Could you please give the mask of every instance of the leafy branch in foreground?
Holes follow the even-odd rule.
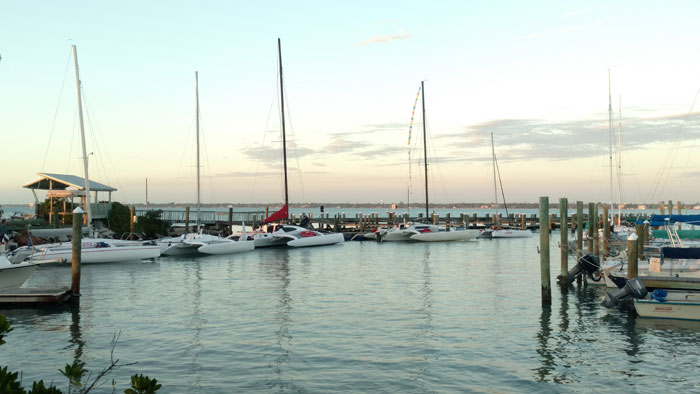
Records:
[[[132,363],[121,364],[119,359],[114,359],[114,351],[117,345],[120,333],[112,338],[110,349],[110,365],[99,372],[91,382],[91,375],[85,367],[85,363],[76,360],[71,364],[66,364],[65,368],[58,371],[68,379],[68,394],[75,392],[79,394],[89,393],[94,388],[101,384],[102,379],[118,368],[136,364]],[[64,394],[61,390],[53,385],[46,387],[43,380],[33,382],[31,390],[27,391],[21,387],[21,382],[18,378],[19,373],[9,371],[7,366],[0,368],[0,394]],[[125,394],[153,394],[161,388],[161,384],[157,384],[157,379],[140,374],[131,376],[131,387],[125,390]],[[0,315],[0,345],[4,344],[3,338],[12,330],[10,322],[6,320],[5,315]],[[113,393],[116,393],[116,382],[112,380]],[[85,384],[82,379],[87,375]]]

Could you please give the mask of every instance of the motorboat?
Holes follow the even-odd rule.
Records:
[[[415,241],[430,242],[459,241],[465,241],[476,238],[480,233],[480,231],[475,229],[456,229],[446,228],[442,226],[426,224],[418,224],[409,229],[403,231],[411,234],[408,239]]]
[[[136,261],[146,259],[152,259],[160,256],[161,252],[158,245],[148,244],[141,241],[130,241],[114,240],[103,238],[85,238],[81,240],[81,263],[110,263],[128,261]],[[73,250],[72,242],[60,242],[62,243],[44,244],[31,247],[34,252],[24,259],[31,262],[42,263],[61,261],[71,263]],[[22,248],[18,248],[18,253],[22,253]]]
[[[0,255],[0,290],[5,290],[21,287],[29,277],[37,268],[37,264],[31,262],[11,263],[5,255]]]
[[[700,320],[700,292],[694,291],[656,289],[647,293],[646,297],[634,300],[635,309],[640,317],[688,320]]]

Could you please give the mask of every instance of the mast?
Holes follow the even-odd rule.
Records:
[[[196,116],[196,149],[197,147],[196,161],[197,171],[196,169],[197,177],[197,212],[196,227],[198,233],[200,229],[201,206],[200,203],[200,140],[199,136],[200,128],[200,112],[199,107],[198,84],[198,73],[199,72],[195,71],[195,94]]]
[[[421,81],[422,99],[422,108],[423,128],[424,150],[424,157],[425,179],[425,188],[426,204],[425,208],[426,216],[426,220],[428,219],[429,211],[428,186],[428,175],[427,152],[427,146],[426,129],[425,100],[424,98],[425,94],[424,85],[424,81]]]
[[[622,181],[621,177],[622,173],[621,165],[622,161],[622,129],[621,106],[621,94],[619,97],[619,119],[618,142],[618,164],[617,171],[618,193],[618,211],[617,226],[621,225],[622,186]]]
[[[613,142],[613,132],[612,109],[611,92],[610,73],[610,69],[608,69],[609,95],[609,154],[610,176],[610,201],[611,213],[614,217],[613,209],[614,207],[613,202],[614,198],[613,179],[613,152],[612,148]],[[605,219],[608,220],[608,218]]]
[[[90,201],[90,190],[88,170],[88,158],[86,148],[82,105],[81,86],[79,75],[79,69],[77,57],[77,50],[76,45],[72,45],[72,49],[73,55],[76,80],[78,106],[80,130],[81,134],[82,154],[84,174],[85,200],[85,206],[87,214],[87,226],[91,228],[92,221],[92,217]]]
[[[286,141],[285,119],[284,116],[284,104],[283,81],[282,56],[281,55],[281,40],[282,39],[278,38],[278,50],[279,64],[280,86],[281,121],[282,132],[283,146],[283,156],[284,178],[285,206],[287,206],[287,215],[284,220],[288,220],[288,185],[287,164]]]
[[[494,143],[493,132],[491,132],[492,154],[493,177],[494,181],[494,194],[495,198],[496,208],[498,210],[497,184],[496,173],[496,160]]]

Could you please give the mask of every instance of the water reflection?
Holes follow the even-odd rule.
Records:
[[[537,352],[539,356],[540,365],[536,370],[536,380],[541,382],[548,380],[546,379],[555,369],[554,357],[550,349],[549,342],[551,338],[551,307],[543,304],[540,318],[540,329],[536,338],[538,346],[537,348]]]
[[[274,281],[274,288],[278,298],[274,316],[274,321],[277,325],[277,329],[274,333],[276,348],[276,354],[274,362],[271,366],[275,377],[266,383],[267,387],[277,389],[281,391],[291,390],[296,391],[303,391],[298,388],[291,382],[285,378],[285,369],[290,363],[291,347],[292,336],[290,332],[291,319],[290,315],[293,301],[289,292],[290,278],[290,261],[289,250],[285,248],[281,248],[270,252],[268,256],[273,253],[276,258],[267,260],[269,271]]]
[[[188,375],[192,380],[187,381],[190,387],[197,387],[201,392],[201,373],[202,367],[199,359],[204,347],[202,343],[202,331],[204,323],[202,316],[202,270],[200,261],[194,258],[191,263],[187,264],[185,270],[186,272],[185,279],[191,279],[191,282],[185,284],[187,289],[186,294],[192,294],[192,312],[190,322],[186,325],[193,331],[193,335],[185,351],[191,355],[192,359],[188,366]],[[189,272],[193,268],[193,273]]]
[[[418,380],[422,392],[427,392],[429,388],[426,385],[426,377],[430,376],[430,371],[431,361],[438,358],[438,353],[434,348],[432,343],[433,333],[433,323],[432,308],[433,296],[432,273],[430,263],[430,249],[426,247],[423,259],[422,282],[421,288],[422,304],[421,312],[423,313],[422,321],[420,328],[420,337],[423,350],[423,362],[419,369],[419,374],[423,379]]]
[[[81,318],[79,305],[73,305],[71,308],[71,324],[69,328],[70,334],[70,338],[69,343],[75,347],[74,352],[74,361],[80,361],[83,355],[83,350],[85,343],[81,336],[80,319]]]

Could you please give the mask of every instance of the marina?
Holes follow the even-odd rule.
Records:
[[[53,366],[68,363],[77,356],[98,368],[109,356],[109,341],[117,330],[122,335],[115,352],[120,359],[139,363],[115,372],[118,380],[140,370],[158,378],[166,392],[386,392],[401,392],[520,391],[540,392],[630,390],[641,392],[660,384],[672,391],[688,392],[700,384],[696,374],[682,372],[699,363],[700,326],[692,322],[659,321],[636,318],[624,309],[607,310],[600,305],[602,290],[594,287],[553,290],[551,307],[540,306],[538,237],[503,240],[478,240],[454,243],[409,243],[346,242],[340,245],[308,249],[263,249],[244,254],[190,258],[162,257],[153,262],[91,265],[83,267],[80,311],[64,310],[2,309],[13,323],[12,344],[0,347],[1,358],[13,360],[13,368],[23,371],[25,381],[61,377]],[[30,279],[28,286],[45,286],[70,281],[70,269],[46,266]],[[554,236],[549,247],[555,252],[558,240]]]

